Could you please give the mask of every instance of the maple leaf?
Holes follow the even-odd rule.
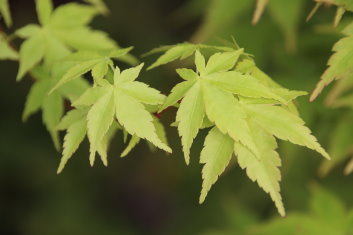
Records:
[[[285,212],[280,193],[279,183],[281,176],[278,168],[282,163],[276,150],[277,146],[275,137],[316,150],[325,157],[330,157],[319,144],[298,114],[293,101],[296,97],[307,94],[304,92],[287,90],[276,83],[269,77],[256,67],[252,60],[244,59],[239,62],[239,58],[243,55],[243,49],[238,50],[218,52],[211,55],[207,61],[198,49],[195,53],[195,63],[196,71],[184,68],[176,71],[184,81],[174,87],[159,111],[176,104],[181,99],[174,125],[178,127],[178,131],[181,138],[185,160],[188,165],[189,161],[190,149],[199,129],[213,127],[206,138],[200,158],[200,163],[205,164],[202,172],[203,184],[200,199],[201,204],[204,200],[209,190],[229,163],[233,152],[236,155],[240,166],[245,169],[250,179],[257,182],[261,188],[270,195],[277,207],[280,214],[284,216]]]
[[[93,6],[75,3],[70,3],[62,5],[54,10],[53,5],[51,0],[36,0],[36,8],[40,25],[32,24],[23,27],[15,32],[18,36],[26,39],[21,46],[19,51],[20,61],[20,65],[17,77],[18,81],[22,79],[25,74],[37,65],[43,60],[46,65],[50,65],[70,54],[71,51],[76,50],[103,51],[119,49],[117,43],[110,38],[104,32],[91,29],[87,26],[98,13],[98,10]],[[131,63],[136,63],[136,59],[130,55],[123,55],[123,59]]]
[[[144,64],[140,64],[139,66],[128,69],[121,72],[116,66],[112,83],[103,78],[97,86],[87,89],[73,104],[76,108],[85,107],[89,107],[87,115],[87,135],[90,142],[90,162],[93,166],[96,152],[99,151],[99,146],[111,127],[116,121],[121,128],[132,136],[132,138],[128,146],[121,155],[124,156],[138,143],[140,138],[147,140],[157,147],[171,153],[171,149],[162,141],[159,134],[161,130],[157,126],[156,122],[150,112],[147,110],[146,105],[159,105],[163,103],[165,98],[160,92],[142,83],[135,80],[138,76]]]

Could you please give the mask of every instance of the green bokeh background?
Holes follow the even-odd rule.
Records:
[[[88,142],[83,143],[62,174],[57,175],[56,171],[61,155],[55,151],[49,136],[41,122],[41,114],[36,114],[26,123],[22,123],[21,115],[27,93],[31,84],[30,78],[20,83],[14,82],[18,67],[16,62],[0,61],[1,112],[0,133],[0,234],[56,235],[103,234],[251,234],[258,227],[268,223],[273,218],[280,219],[269,197],[255,183],[251,182],[234,161],[212,189],[203,205],[197,204],[201,186],[201,167],[197,162],[206,132],[200,133],[193,146],[190,166],[185,165],[176,128],[168,126],[174,121],[175,110],[171,109],[164,113],[161,119],[167,128],[169,142],[174,151],[173,155],[167,155],[161,151],[151,152],[146,144],[142,142],[124,160],[118,157],[123,148],[122,136],[118,135],[113,140],[109,154],[109,167],[105,167],[99,162],[91,169],[88,160]],[[322,8],[309,23],[305,23],[305,18],[314,4],[310,1],[304,1],[299,16],[295,48],[289,46],[278,23],[267,10],[257,26],[250,25],[255,2],[235,0],[227,9],[241,9],[224,24],[221,17],[204,20],[212,4],[212,0],[105,0],[112,13],[106,17],[99,17],[93,22],[92,27],[106,31],[123,46],[135,46],[133,54],[138,55],[160,45],[177,43],[192,39],[220,44],[234,36],[240,46],[245,48],[248,53],[253,54],[258,65],[276,81],[287,88],[311,92],[325,68],[332,46],[341,36],[331,26],[334,8]],[[289,218],[295,212],[307,213],[309,203],[315,190],[319,187],[329,191],[347,208],[353,208],[353,175],[343,176],[343,164],[336,168],[327,177],[319,178],[317,170],[323,160],[315,152],[280,141],[280,153],[283,163],[282,193]],[[324,147],[328,147],[333,129],[343,116],[350,113],[346,110],[333,110],[322,105],[326,90],[317,101],[309,104],[308,97],[300,98],[298,104],[300,113]],[[179,63],[173,64],[142,73],[140,79],[167,94],[174,85],[180,81],[173,70]],[[10,0],[15,29],[36,20],[34,1],[22,0]],[[148,65],[152,63],[155,57],[141,59]],[[285,230],[277,229],[278,234],[288,234]],[[68,1],[54,1],[57,6]]]

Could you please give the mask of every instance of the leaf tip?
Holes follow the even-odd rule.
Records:
[[[95,156],[95,151],[92,151],[89,157],[90,165],[92,168],[94,166]]]

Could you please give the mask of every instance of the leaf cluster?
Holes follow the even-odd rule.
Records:
[[[265,192],[269,193],[282,217],[285,213],[281,197],[279,183],[281,177],[279,169],[281,162],[279,155],[276,151],[277,145],[275,137],[284,140],[315,150],[328,159],[329,156],[316,140],[297,113],[293,100],[297,97],[306,94],[306,92],[292,91],[281,87],[255,66],[253,61],[244,54],[243,49],[236,49],[213,53],[209,58],[207,62],[200,50],[210,48],[203,48],[197,45],[179,44],[173,47],[163,48],[164,52],[151,67],[154,67],[168,63],[179,58],[183,59],[194,54],[196,71],[186,68],[175,70],[184,81],[174,87],[162,106],[160,111],[170,106],[174,106],[181,100],[177,113],[175,122],[181,139],[185,160],[188,165],[190,156],[190,149],[194,139],[201,128],[211,128],[205,140],[203,149],[200,156],[200,163],[204,165],[202,172],[203,184],[200,199],[201,204],[204,200],[209,190],[228,165],[234,154],[240,167],[245,170],[252,181],[256,181]]]

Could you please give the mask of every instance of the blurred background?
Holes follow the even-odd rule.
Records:
[[[212,189],[203,205],[197,204],[201,186],[201,167],[198,162],[205,132],[201,132],[193,145],[190,166],[185,165],[176,128],[169,126],[174,120],[176,110],[170,108],[161,118],[167,129],[169,143],[174,151],[173,155],[167,155],[161,151],[152,152],[144,141],[125,158],[118,157],[123,149],[122,135],[116,136],[112,142],[108,168],[104,167],[99,161],[92,169],[88,161],[88,144],[86,140],[60,175],[55,174],[61,155],[56,151],[38,113],[22,124],[21,117],[25,99],[32,81],[26,79],[20,83],[14,82],[18,67],[17,62],[1,61],[0,100],[2,109],[0,127],[0,234],[12,235],[21,234],[36,235],[89,234],[272,234],[353,234],[353,175],[346,176],[342,173],[345,163],[339,164],[328,173],[322,173],[322,158],[314,152],[288,143],[279,142],[279,152],[282,158],[282,194],[287,213],[287,218],[280,218],[272,201],[255,183],[251,182],[234,161]],[[234,37],[239,45],[254,56],[259,67],[286,88],[311,92],[325,69],[333,44],[342,36],[338,33],[343,27],[333,28],[332,23],[335,12],[335,7],[322,7],[308,24],[304,20],[315,4],[309,0],[273,1],[256,26],[250,24],[256,1],[228,0],[105,0],[111,12],[107,17],[98,16],[91,26],[107,32],[123,47],[134,46],[133,54],[138,56],[160,45],[173,44],[185,41],[202,42],[224,45]],[[343,119],[352,121],[350,110],[325,107],[324,99],[329,88],[314,102],[309,104],[308,97],[300,98],[298,104],[301,115],[325,148],[343,155],[350,154],[345,149],[353,143],[353,126],[348,132],[345,144],[336,143],[334,133]],[[181,63],[176,63],[145,72],[140,79],[167,94],[174,85],[180,81],[173,69]],[[32,22],[37,22],[34,1],[22,0],[10,0],[15,29]],[[149,65],[157,58],[152,56],[141,59]],[[348,13],[344,18],[341,26],[353,18]],[[70,1],[54,0],[56,6]]]

